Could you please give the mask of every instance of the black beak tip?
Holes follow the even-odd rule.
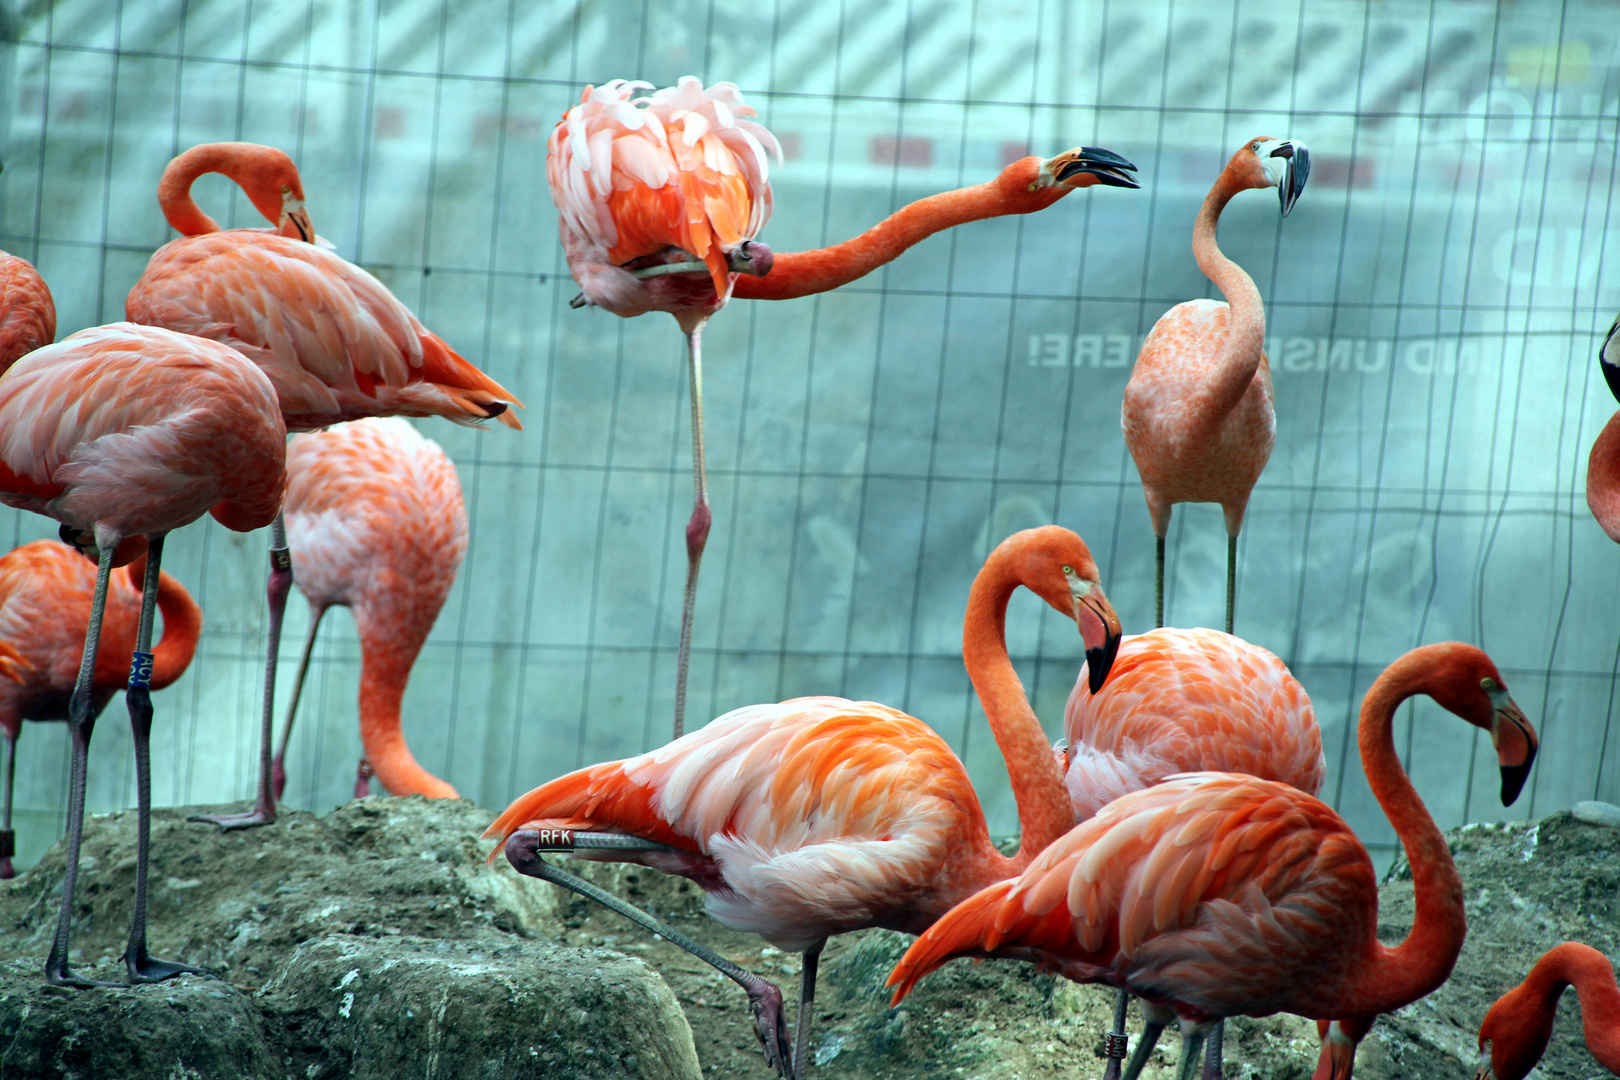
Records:
[[[1068,164],[1057,172],[1055,179],[1061,183],[1083,174],[1090,174],[1096,177],[1102,185],[1138,189],[1140,185],[1134,178],[1119,170],[1123,168],[1134,168],[1134,166],[1118,166],[1110,163],[1103,164],[1083,159]]]
[[[1519,766],[1500,766],[1501,780],[1501,801],[1504,806],[1511,806],[1516,800],[1521,792],[1530,772],[1532,762],[1528,761]]]
[[[1106,164],[1130,171],[1137,171],[1137,167],[1131,162],[1120,155],[1103,148],[1082,146],[1081,151],[1084,158],[1096,163]]]
[[[1087,661],[1088,684],[1091,694],[1099,693],[1104,685],[1118,651],[1119,637],[1110,636],[1103,647],[1086,649],[1085,653]]]
[[[509,404],[501,401],[494,401],[482,405],[488,419],[492,419],[497,418],[507,412],[509,408]]]

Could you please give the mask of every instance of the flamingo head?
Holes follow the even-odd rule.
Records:
[[[1538,748],[1538,737],[1533,726],[1509,694],[1499,671],[1483,651],[1472,646],[1454,645],[1438,663],[1437,677],[1428,692],[1442,706],[1472,724],[1490,732],[1498,757],[1501,776],[1501,800],[1504,805],[1512,805],[1527,779]]]
[[[1310,171],[1310,158],[1308,149],[1302,141],[1261,136],[1253,139],[1235,154],[1227,169],[1235,171],[1243,186],[1254,188],[1278,187],[1282,216],[1287,217],[1303,191]]]
[[[298,171],[291,158],[284,152],[274,147],[239,142],[231,167],[222,170],[239,184],[261,214],[277,227],[276,231],[281,235],[313,243],[315,235],[305,204],[305,197]]]
[[[1137,167],[1127,159],[1109,150],[1095,147],[1080,147],[1041,162],[1037,185],[1056,184],[1072,188],[1079,188],[1098,184],[1136,189],[1141,186],[1131,174],[1137,171]]]
[[[1316,1020],[1321,1046],[1318,1064],[1310,1080],[1351,1080],[1356,1048],[1372,1027],[1375,1017],[1359,1017],[1346,1020]]]
[[[1101,588],[1097,566],[1086,544],[1076,533],[1056,525],[1023,531],[1006,540],[997,551],[1013,555],[1018,580],[1042,598],[1057,611],[1075,620],[1084,642],[1091,692],[1101,690],[1119,648],[1122,624]]]
[[[1488,1011],[1480,1027],[1478,1038],[1480,1057],[1475,1080],[1523,1080],[1541,1058],[1549,1043],[1554,1023],[1554,1011],[1550,1008],[1542,1007],[1529,987],[1522,983],[1500,998]]]
[[[1620,317],[1617,318],[1606,337],[1600,353],[1600,367],[1609,388],[1616,400],[1620,402]]]
[[[76,528],[64,523],[59,526],[59,536],[62,542],[73,548],[91,561],[99,564],[100,550],[95,532]],[[117,543],[112,564],[114,568],[126,566],[145,555],[148,548],[146,536],[136,535],[120,539]]]

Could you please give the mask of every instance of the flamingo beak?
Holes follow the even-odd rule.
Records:
[[[773,252],[767,245],[757,241],[745,240],[727,255],[728,266],[731,271],[761,277],[767,276],[773,266]]]
[[[1282,140],[1261,145],[1262,165],[1267,177],[1275,182],[1278,188],[1282,217],[1288,216],[1304,189],[1310,170],[1310,154],[1305,144],[1296,140]]]
[[[315,233],[307,211],[301,201],[289,200],[283,211],[282,219],[277,231],[281,235],[302,240],[307,243],[314,243]]]
[[[1489,1047],[1482,1047],[1479,1061],[1475,1075],[1475,1080],[1494,1080],[1491,1058],[1491,1053]]]
[[[1501,801],[1504,806],[1512,805],[1522,790],[1534,761],[1538,747],[1538,740],[1533,727],[1520,709],[1504,689],[1499,688],[1489,691],[1495,709],[1492,718],[1492,740],[1497,749],[1501,779]]]
[[[1073,597],[1075,618],[1086,646],[1085,655],[1087,661],[1089,690],[1094,694],[1100,692],[1110,671],[1119,647],[1121,636],[1120,621],[1099,586],[1080,582],[1071,586]]]
[[[1054,175],[1054,182],[1064,183],[1075,177],[1088,174],[1096,178],[1097,182],[1105,185],[1136,189],[1141,185],[1128,173],[1137,171],[1137,167],[1127,159],[1106,149],[1094,147],[1082,147],[1063,157],[1073,155],[1073,159],[1057,166]]]
[[[1620,402],[1620,318],[1617,318],[1607,335],[1600,353],[1600,366],[1606,382],[1613,396]]]

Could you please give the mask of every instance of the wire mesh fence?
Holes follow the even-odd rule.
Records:
[[[997,832],[1016,827],[1008,781],[959,660],[967,586],[988,548],[1015,529],[1057,520],[1088,539],[1128,632],[1152,620],[1152,538],[1138,480],[1118,429],[1121,392],[1143,335],[1170,305],[1212,292],[1188,251],[1194,213],[1228,155],[1256,133],[1305,139],[1315,155],[1309,189],[1285,223],[1262,194],[1237,198],[1222,219],[1222,248],[1254,276],[1266,301],[1279,433],[1242,536],[1237,632],[1283,656],[1315,699],[1331,765],[1327,795],[1374,846],[1393,839],[1361,777],[1350,738],[1359,697],[1384,664],[1414,644],[1457,637],[1487,648],[1543,733],[1543,756],[1519,805],[1498,807],[1490,751],[1429,705],[1405,710],[1398,733],[1418,787],[1442,823],[1542,814],[1583,798],[1619,799],[1620,556],[1584,508],[1585,452],[1611,410],[1592,357],[1620,302],[1620,204],[1620,20],[1613,2],[1430,2],[941,0],[874,6],[812,0],[530,4],[509,0],[406,0],[394,3],[60,0],[9,12],[0,246],[34,259],[57,294],[61,334],[122,317],[124,296],[168,231],[153,194],[167,159],[194,143],[236,138],[282,146],[300,166],[317,230],[388,284],[428,325],[526,401],[522,434],[419,422],[458,462],[472,523],[471,552],[405,696],[405,731],[421,763],[488,807],[576,765],[644,750],[668,737],[690,479],[683,344],[669,319],[576,311],[543,177],[546,136],[583,85],[618,77],[736,81],[785,147],[767,241],[780,252],[846,239],[914,197],[987,179],[1016,157],[1100,144],[1138,163],[1143,190],[1089,189],[1033,217],[983,221],[936,236],[854,286],[800,302],[732,302],[706,333],[710,474],[716,518],[699,593],[689,716],[811,692],[881,700],[924,718],[963,754]],[[202,523],[173,537],[166,562],[205,609],[203,645],[188,676],[156,697],[155,799],[166,804],[243,798],[255,773],[265,545]],[[323,810],[346,797],[353,777],[358,646],[350,623],[328,618],[289,761],[291,804]],[[1225,538],[1215,506],[1180,506],[1170,535],[1169,622],[1220,625]],[[1014,661],[1054,737],[1081,653],[1072,627],[1024,594],[1008,614]],[[63,816],[68,739],[60,727],[30,724],[19,746],[19,841],[24,865],[57,837]],[[91,810],[133,803],[129,739],[117,709],[102,721],[91,759]],[[235,187],[213,175],[194,192],[227,227],[260,223]],[[4,510],[0,530],[16,543],[54,533],[46,519]],[[293,601],[287,640],[300,641],[307,611]],[[284,648],[282,702],[297,658]]]

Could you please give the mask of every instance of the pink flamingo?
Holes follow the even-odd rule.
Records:
[[[1014,875],[1074,820],[1047,742],[1008,657],[1003,630],[1008,599],[1021,584],[1076,621],[1099,686],[1118,641],[1118,620],[1101,589],[1094,560],[1078,535],[1050,525],[1016,534],[992,552],[971,588],[964,631],[963,657],[1011,776],[1021,827],[1021,851],[1011,859],[995,849],[968,775],[947,744],[921,721],[879,704],[819,696],[738,709],[652,753],[571,772],[519,798],[489,827],[516,868],[600,901],[713,965],[745,989],[768,1060],[784,1073],[800,1074],[809,1036],[817,961],[827,937],[875,925],[917,934],[951,906],[985,884]],[[567,851],[576,857],[635,862],[692,879],[708,892],[708,912],[727,926],[760,934],[777,947],[804,954],[797,1039],[790,1059],[778,989],[624,902],[542,861],[540,851]]]
[[[1107,983],[1131,990],[1151,1005],[1147,1030],[1124,1075],[1135,1080],[1165,1022],[1179,1015],[1185,1033],[1180,1076],[1191,1077],[1206,1030],[1221,1017],[1289,1012],[1312,1018],[1368,1018],[1396,1009],[1430,992],[1447,978],[1460,950],[1465,930],[1461,882],[1442,836],[1401,767],[1391,731],[1395,709],[1405,699],[1424,692],[1464,720],[1491,733],[1501,767],[1504,804],[1518,796],[1534,756],[1537,738],[1486,654],[1470,645],[1447,643],[1416,648],[1386,668],[1364,698],[1357,736],[1371,789],[1400,837],[1412,868],[1416,898],[1415,925],[1401,945],[1387,948],[1377,940],[1377,878],[1365,847],[1333,808],[1287,785],[1232,773],[1188,773],[1118,799],[1045,850],[1017,879],[991,885],[944,916],[913,944],[890,977],[897,1004],[924,975],[956,955],[999,956],[1036,961],[1075,981]],[[1205,1080],[1220,1076],[1218,1053],[1205,1065]]]
[[[364,751],[357,777],[356,798],[369,794],[369,777],[374,774],[391,793],[455,799],[457,790],[418,765],[401,731],[401,703],[410,672],[454,582],[468,544],[467,520],[456,470],[444,451],[402,418],[360,420],[292,438],[287,449],[288,486],[284,510],[297,583],[312,608],[310,626],[289,706],[283,737],[273,762],[274,796],[279,802],[285,782],[284,759],[318,627],[324,613],[335,604],[352,607],[361,644],[360,723]]]
[[[30,262],[0,250],[0,373],[4,372],[20,357],[55,340],[56,316],[53,297],[43,278]]]
[[[221,341],[256,362],[272,380],[288,429],[307,430],[361,417],[384,415],[441,416],[465,424],[497,417],[510,428],[522,429],[510,407],[519,401],[428,330],[371,274],[317,245],[300,178],[291,158],[276,148],[240,142],[199,145],[176,157],[165,170],[157,192],[165,218],[182,236],[157,250],[125,303],[130,320]],[[281,518],[272,523],[269,643],[260,736],[260,773],[254,808],[242,814],[198,816],[229,829],[275,821],[271,750],[275,672],[283,613],[293,574]],[[223,230],[192,199],[190,190],[197,177],[215,171],[234,181],[275,228]]]
[[[649,83],[617,80],[587,89],[552,132],[548,152],[548,178],[570,270],[583,291],[573,306],[595,305],[625,318],[660,310],[673,314],[687,340],[693,435],[694,508],[686,529],[688,566],[677,660],[674,738],[684,732],[684,705],[697,577],[712,518],[707,496],[702,413],[701,331],[731,295],[781,300],[836,288],[887,262],[924,237],[951,225],[1000,214],[1026,213],[1049,204],[1072,188],[1097,183],[1136,187],[1130,163],[1108,151],[1083,148],[1047,162],[1028,157],[1008,169],[999,182],[923,199],[863,235],[833,248],[778,258],[756,238],[772,212],[767,159],[781,150],[733,84],[724,81],[708,88],[691,76],[646,97],[633,97]]]
[[[1233,629],[1237,538],[1250,495],[1274,444],[1275,423],[1269,367],[1263,351],[1265,320],[1260,294],[1248,274],[1219,251],[1215,224],[1228,201],[1241,189],[1278,187],[1285,218],[1304,188],[1309,171],[1309,154],[1303,142],[1262,137],[1250,141],[1231,158],[1204,202],[1194,226],[1193,254],[1200,268],[1228,299],[1227,303],[1204,299],[1179,304],[1159,319],[1143,344],[1124,395],[1122,422],[1125,440],[1140,475],[1156,539],[1155,623],[1162,625],[1165,540],[1175,502],[1216,502],[1222,505],[1229,538],[1225,630]]]
[[[145,927],[150,816],[151,634],[164,536],[207,512],[236,532],[262,528],[278,515],[285,483],[285,428],[270,381],[255,365],[224,345],[153,327],[119,323],[91,328],[23,357],[0,378],[0,502],[56,518],[75,547],[96,552],[98,571],[82,656],[68,711],[72,748],[69,802],[69,849],[59,920],[45,973],[52,984],[94,985],[68,969],[68,953],[84,808],[87,749],[95,718],[93,681],[111,570],[146,550],[148,559],[126,699],[134,732],[138,801],[137,880],[131,933],[125,959],[132,982],[154,981],[197,969],[148,956]]]
[[[1620,410],[1617,410],[1596,439],[1590,453],[1586,492],[1589,508],[1604,531],[1613,540],[1620,544]],[[1620,402],[1620,318],[1617,318],[1607,335],[1599,356],[1601,370],[1612,394]]]
[[[1549,1042],[1560,996],[1567,986],[1574,986],[1579,998],[1586,1044],[1598,1063],[1610,1072],[1620,1076],[1620,986],[1608,958],[1592,947],[1567,941],[1548,951],[1538,960],[1524,981],[1499,998],[1489,1009],[1479,1030],[1478,1044],[1482,1053],[1476,1080],[1523,1080],[1540,1060]]]
[[[1065,709],[1065,739],[1056,752],[1078,820],[1086,821],[1115,799],[1186,772],[1234,772],[1283,783],[1315,797],[1326,775],[1320,732],[1309,697],[1281,660],[1266,649],[1216,630],[1159,628],[1147,634],[1124,637],[1106,685],[1099,691],[1090,690],[1088,670],[1083,666]],[[1125,1022],[1129,994],[1122,988],[1116,998],[1113,1029],[1106,1040],[1105,1080],[1118,1080],[1127,1045]],[[1218,1045],[1221,1032],[1213,1032],[1210,1047]]]
[[[27,674],[10,673],[13,682],[0,682],[0,735],[6,742],[3,813],[0,817],[0,880],[14,877],[15,836],[11,824],[16,743],[24,720],[68,720],[68,704],[74,687],[92,607],[97,568],[75,550],[59,541],[40,540],[22,546],[0,557],[0,639],[20,657]],[[114,693],[126,687],[139,624],[144,564],[139,558],[110,579],[91,689],[92,707],[98,716]],[[162,689],[180,678],[194,656],[202,624],[201,611],[186,589],[166,572],[160,572],[156,603],[163,616],[163,637],[152,649],[151,689]]]

